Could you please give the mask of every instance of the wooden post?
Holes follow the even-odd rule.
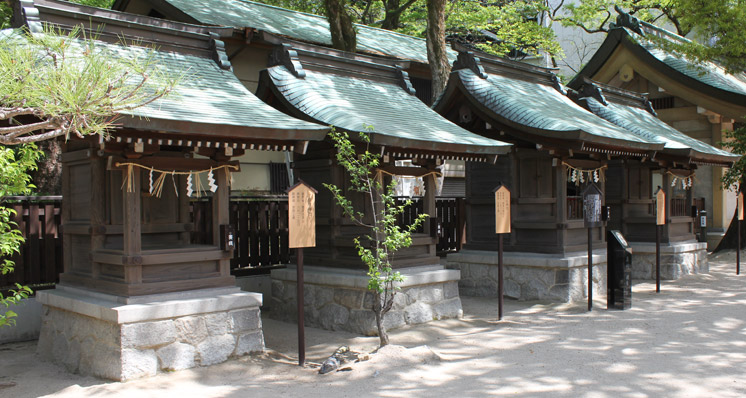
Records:
[[[297,257],[297,270],[296,274],[297,278],[296,288],[297,300],[297,309],[298,339],[299,361],[299,366],[303,367],[305,363],[305,339],[304,316],[304,286],[303,263],[303,248],[301,247],[296,249]]]
[[[429,217],[425,219],[423,227],[426,233],[430,233],[436,225],[432,224],[437,222],[436,205],[436,194],[437,186],[435,178],[436,178],[435,174],[428,174],[423,178],[424,180],[425,194],[423,198],[423,212],[429,215]]]
[[[660,246],[662,229],[666,222],[667,202],[665,191],[659,186],[655,195],[656,201],[656,292],[660,294]]]
[[[132,167],[132,173],[129,175],[127,167],[122,171],[123,175],[123,180],[127,182],[122,189],[123,199],[123,256],[131,259],[127,261],[130,265],[125,265],[125,282],[129,284],[135,284],[142,283],[142,270],[140,265],[135,264],[134,259],[141,254],[142,250],[141,229],[141,182],[140,169],[137,167]],[[133,179],[128,182],[128,178]]]
[[[229,188],[228,179],[226,173],[221,170],[219,172],[215,172],[214,175],[218,189],[213,193],[212,202],[212,229],[213,237],[212,244],[216,246],[220,245],[221,237],[221,232],[220,225],[227,225],[230,223],[229,206]],[[230,257],[219,259],[219,271],[221,276],[230,276]],[[200,178],[198,175],[194,178]]]
[[[584,225],[588,230],[588,268],[587,272],[588,296],[588,311],[592,311],[593,291],[592,293],[593,283],[592,235],[593,228],[603,227],[603,223],[601,214],[602,206],[602,192],[594,183],[590,183],[587,188],[583,191]]]
[[[91,243],[90,247],[91,253],[103,248],[105,241],[105,237],[104,230],[106,222],[106,180],[105,173],[106,163],[103,158],[93,155],[90,162],[91,171],[90,223],[91,227]],[[94,279],[98,278],[100,270],[100,264],[92,263],[92,276]]]
[[[509,189],[501,183],[494,189],[495,199],[495,231],[498,235],[498,314],[499,320],[502,320],[503,314],[504,295],[503,262],[503,235],[511,232],[511,193]]]
[[[593,311],[593,228],[588,228],[588,311]]]
[[[318,191],[301,181],[288,189],[288,216],[289,248],[296,248],[297,258],[296,287],[297,303],[299,366],[303,367],[305,363],[304,303],[303,247],[314,247],[316,242],[315,236],[315,196]]]
[[[737,226],[737,261],[736,274],[740,276],[740,263],[741,241],[741,223],[744,218],[744,196],[743,192],[739,186],[739,190],[737,200],[737,218],[736,222]]]

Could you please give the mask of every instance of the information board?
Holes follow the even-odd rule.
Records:
[[[743,219],[744,221],[744,197],[743,192],[739,192],[737,200],[738,214],[738,220],[742,221]]]
[[[289,248],[315,247],[315,195],[317,191],[302,181],[287,190],[288,194],[289,212],[288,216],[289,220],[288,226],[289,238]]]
[[[495,224],[496,228],[495,230],[496,234],[511,233],[511,196],[510,191],[505,185],[500,185],[494,190],[495,196]]]
[[[656,225],[665,225],[666,206],[665,193],[662,188],[659,187],[655,194],[656,208]]]

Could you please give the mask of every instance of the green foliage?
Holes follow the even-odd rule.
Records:
[[[363,153],[358,154],[347,133],[332,129],[329,135],[337,151],[336,157],[337,163],[347,171],[350,181],[349,192],[343,192],[341,188],[331,184],[323,184],[329,189],[345,215],[358,225],[369,228],[371,233],[363,237],[356,237],[354,241],[360,258],[368,268],[368,288],[374,295],[373,305],[372,309],[376,316],[381,346],[388,344],[388,338],[382,323],[383,316],[391,309],[397,288],[396,283],[403,280],[401,273],[393,271],[392,262],[395,254],[399,249],[409,247],[412,243],[411,235],[422,223],[428,215],[424,214],[419,215],[413,224],[403,228],[398,225],[397,219],[412,202],[396,205],[395,192],[396,181],[392,181],[387,187],[383,185],[381,174],[376,172],[380,164],[380,155],[370,152],[368,148],[370,141],[368,134],[360,133],[360,139],[366,148]],[[368,214],[355,208],[353,201],[346,195],[362,194],[367,204],[373,210]]]
[[[74,29],[67,34],[48,29],[44,33],[30,35],[19,32],[11,33],[7,31],[0,39],[0,121],[7,120],[11,122],[9,127],[0,127],[0,143],[13,145],[44,140],[60,136],[69,138],[71,134],[81,137],[94,134],[105,135],[115,120],[113,115],[151,102],[167,94],[180,77],[170,76],[155,65],[154,51],[143,48],[136,56],[120,57],[109,47],[85,35],[81,29]],[[32,116],[40,121],[32,123],[19,123],[18,118]]]
[[[3,1],[0,1],[0,30],[8,28],[11,26],[12,9],[10,8],[9,4]]]
[[[746,156],[742,156],[734,165],[733,167],[726,169],[721,181],[723,189],[730,189],[736,191],[741,187],[744,181],[744,176],[746,176]],[[729,149],[734,153],[743,155],[746,154],[746,126],[735,129],[734,131],[726,132],[725,136],[726,140],[720,144],[724,147]]]
[[[47,28],[44,32],[31,35],[26,32],[5,30],[0,33],[0,145],[0,188],[0,198],[10,195],[30,194],[33,187],[27,172],[34,169],[41,153],[33,143],[60,136],[108,135],[118,113],[144,105],[168,94],[181,76],[170,76],[156,65],[152,48],[138,48],[136,56],[121,57],[91,37],[86,37],[79,28],[64,34]],[[0,274],[12,272],[14,265],[8,258],[18,251],[24,239],[13,221],[14,211],[0,204],[0,257],[5,258],[0,265]],[[17,284],[7,297],[0,295],[0,305],[7,307],[27,297],[32,291],[28,288]],[[8,310],[0,318],[0,326],[14,324],[15,312]],[[110,5],[110,0],[103,0],[94,5]],[[22,144],[15,147],[4,146]]]
[[[29,194],[33,187],[30,183],[28,172],[36,168],[36,163],[42,154],[33,144],[12,148],[0,146],[0,198],[8,196]],[[4,275],[13,271],[14,263],[8,258],[19,251],[20,246],[23,242],[23,237],[20,231],[15,229],[16,225],[12,220],[16,213],[13,209],[0,205],[0,259],[0,274]],[[18,302],[32,294],[30,288],[16,284],[6,297],[0,292],[0,305],[7,307]],[[16,315],[13,311],[7,310],[4,315],[0,313],[0,327],[15,324]]]
[[[612,7],[617,6],[643,21],[672,30],[680,36],[686,36],[695,40],[673,40],[652,36],[647,38],[667,51],[678,54],[698,63],[716,61],[730,73],[746,71],[746,0],[624,0],[620,1],[604,0],[581,0],[577,3],[564,6],[564,12],[555,16],[554,20],[566,26],[577,26],[590,33],[609,31],[609,22],[614,22],[616,14]]]

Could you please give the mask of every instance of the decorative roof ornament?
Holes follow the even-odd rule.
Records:
[[[647,98],[645,98],[644,103],[643,103],[646,110],[654,116],[658,117],[657,113],[653,107],[652,102]]]
[[[396,65],[396,76],[400,86],[408,93],[411,95],[415,95],[416,91],[413,86],[410,80],[407,72],[403,70],[403,69],[400,65]]]
[[[284,43],[282,45],[275,48],[269,58],[269,66],[283,65],[298,78],[305,78],[306,73],[302,66],[297,53],[290,44]]]
[[[567,95],[567,92],[564,87],[561,81],[557,75],[553,73],[551,73],[551,77],[550,78],[553,84],[553,87],[563,95]]]
[[[40,14],[33,1],[34,0],[21,0],[16,3],[14,14],[19,17],[14,21],[13,26],[18,26],[18,21],[24,21],[20,23],[25,25],[30,33],[43,33],[43,27],[40,18]]]
[[[483,67],[479,58],[475,56],[473,52],[469,51],[460,51],[457,58],[453,65],[453,70],[466,69],[470,69],[482,79],[487,79],[487,75]]]
[[[220,40],[220,35],[211,31],[209,34],[210,38],[210,48],[213,53],[213,59],[218,65],[221,69],[226,70],[232,70],[232,67],[225,50],[225,46],[224,42]]]
[[[599,86],[595,84],[590,82],[586,82],[581,88],[579,92],[580,99],[587,98],[593,98],[601,102],[604,106],[608,106],[608,102],[603,94],[602,90]]]
[[[627,28],[640,35],[645,36],[639,19],[629,14],[624,12],[618,5],[613,6],[618,14],[619,14],[616,19],[616,23],[612,24],[611,28],[618,27]]]

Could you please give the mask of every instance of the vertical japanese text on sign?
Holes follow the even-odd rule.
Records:
[[[316,190],[302,182],[288,189],[289,213],[289,222],[288,227],[290,248],[315,247],[315,198]]]
[[[511,213],[510,192],[508,188],[500,184],[495,190],[495,224],[496,228],[495,232],[498,234],[511,232]]]

